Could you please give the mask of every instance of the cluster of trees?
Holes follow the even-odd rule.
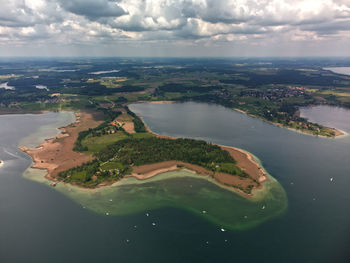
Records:
[[[339,82],[339,78],[335,76],[328,76],[319,74],[315,75],[308,75],[301,71],[297,69],[280,69],[273,73],[275,74],[261,74],[257,73],[253,67],[251,71],[239,72],[244,78],[235,76],[229,79],[225,79],[219,80],[223,83],[232,84],[239,84],[251,88],[259,87],[263,85],[272,84],[290,84],[318,86],[347,86],[344,84]],[[233,68],[233,73],[235,72]]]
[[[114,144],[109,146],[102,151],[96,154],[96,156],[102,163],[113,158],[126,166],[137,165],[142,165],[172,160],[181,161],[201,166],[214,171],[229,173],[243,177],[248,177],[248,175],[237,167],[235,161],[227,151],[222,150],[219,146],[213,145],[201,140],[185,139],[165,139],[153,137],[141,139],[130,138],[119,141]]]
[[[101,108],[96,109],[100,111],[104,114],[104,117],[106,122],[110,122],[116,119],[118,116],[122,114],[123,113],[119,111],[115,111],[111,109]]]
[[[129,110],[129,109],[126,105],[125,109],[126,108],[128,114],[133,117],[134,128],[135,132],[139,133],[144,132],[146,132],[147,131],[143,122],[136,114]]]
[[[3,105],[7,106],[13,103],[33,102],[50,100],[53,99],[49,96],[48,96],[46,91],[44,91],[36,89],[35,92],[31,92],[20,90],[10,90],[0,89],[0,104],[5,104]]]
[[[58,176],[64,180],[64,181],[71,182],[73,181],[85,183],[91,181],[93,176],[99,171],[99,162],[98,160],[94,160],[94,161],[82,164],[82,165],[59,173]]]
[[[220,89],[223,87],[219,86],[211,86],[205,85],[207,86],[199,85],[188,85],[173,83],[169,83],[158,87],[155,92],[157,93],[168,92],[178,92],[182,93],[191,92],[208,92],[214,90]]]
[[[81,185],[87,186],[88,187],[92,187],[97,185],[107,180],[119,179],[123,177],[126,173],[130,172],[129,166],[119,170],[118,172],[114,170],[110,171],[108,170],[104,170],[100,168],[100,162],[97,160],[92,161],[59,173],[58,176],[65,182],[75,183]]]

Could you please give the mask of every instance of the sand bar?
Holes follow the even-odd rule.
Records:
[[[32,157],[33,161],[32,168],[43,169],[47,170],[46,178],[56,181],[58,173],[90,161],[94,159],[91,155],[80,153],[73,151],[74,144],[78,136],[79,132],[98,126],[103,121],[96,120],[92,113],[86,112],[76,112],[76,121],[72,124],[60,129],[61,130],[61,134],[44,142],[35,149],[29,149],[25,147],[20,147],[20,149]]]

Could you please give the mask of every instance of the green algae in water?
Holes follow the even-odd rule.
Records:
[[[272,177],[268,175],[269,181],[265,183],[264,189],[259,191],[253,198],[245,198],[229,190],[223,188],[215,184],[210,178],[199,176],[188,170],[180,170],[161,174],[147,180],[141,181],[134,178],[126,178],[116,184],[96,189],[84,189],[67,184],[59,183],[54,189],[64,194],[85,208],[105,216],[117,216],[144,212],[164,207],[173,207],[187,210],[222,227],[233,230],[245,230],[256,226],[272,218],[282,215],[287,207],[287,197],[285,192],[281,185]],[[44,177],[45,171],[29,168],[24,175],[26,178],[49,185],[51,182]]]

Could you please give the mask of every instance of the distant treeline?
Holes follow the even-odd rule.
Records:
[[[161,86],[158,87],[156,92],[178,92],[182,93],[191,92],[207,92],[223,88],[220,86],[207,86],[189,85],[185,85],[174,83],[168,83],[170,84],[165,84]]]
[[[347,85],[340,82],[339,77],[333,76],[327,76],[319,74],[315,75],[306,75],[303,71],[291,69],[280,69],[275,72],[275,74],[258,74],[254,72],[247,71],[240,73],[247,78],[238,77],[234,77],[227,79],[219,80],[223,83],[234,84],[238,84],[243,85],[250,88],[254,88],[259,87],[263,85],[274,84],[285,84],[290,85],[294,84],[299,85],[327,86],[337,86],[342,87]]]

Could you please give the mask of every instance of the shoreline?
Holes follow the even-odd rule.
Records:
[[[335,132],[335,135],[331,137],[322,135],[317,135],[310,133],[306,132],[306,131],[290,127],[284,125],[280,123],[265,120],[255,115],[249,113],[243,110],[236,108],[231,108],[234,110],[241,113],[254,118],[259,119],[263,121],[278,127],[286,129],[292,131],[300,133],[305,135],[309,135],[311,136],[324,138],[331,139],[337,139],[348,135],[348,133],[339,129],[335,128],[332,128],[324,126],[324,128],[332,130]]]
[[[88,162],[94,159],[91,155],[75,152],[73,150],[74,144],[80,131],[97,126],[101,122],[95,120],[92,113],[80,111],[74,113],[76,116],[76,120],[67,126],[58,128],[60,132],[58,135],[44,140],[45,141],[33,149],[23,146],[17,148],[29,155],[32,159],[32,163],[31,168],[45,170],[47,171],[45,177],[52,181],[57,182],[57,174],[60,172],[82,164],[83,163]]]
[[[329,129],[334,131],[335,135],[333,136],[316,135],[302,130],[286,126],[280,123],[278,123],[270,121],[263,119],[258,116],[249,113],[245,111],[238,108],[230,108],[230,109],[241,113],[246,115],[263,121],[278,127],[284,128],[288,130],[300,133],[305,135],[309,135],[311,136],[324,138],[331,139],[335,139],[342,138],[350,134],[346,132],[337,128],[334,128],[323,126],[324,128]],[[170,103],[181,103],[181,101],[138,101],[132,103],[149,103],[153,104]],[[300,116],[300,113],[298,109],[298,116]],[[149,131],[155,135],[158,135],[156,134],[149,130]],[[314,105],[309,106],[312,107],[316,105]],[[139,115],[139,118],[143,119]],[[221,104],[216,104],[219,105]]]
[[[234,188],[235,192],[242,194],[247,197],[253,197],[255,190],[260,190],[264,188],[264,183],[268,181],[268,173],[260,163],[256,161],[254,155],[249,152],[242,149],[231,146],[222,145],[214,144],[229,152],[229,153],[237,162],[237,166],[243,170],[251,170],[249,171],[256,170],[252,172],[256,175],[259,175],[255,179],[261,184],[257,187],[254,187],[251,194],[245,193],[239,189],[235,188],[232,186],[228,186],[230,189]],[[221,173],[215,173],[213,179],[220,185],[226,188],[225,179],[238,177],[227,174]],[[148,125],[144,122],[143,118],[139,116],[143,122],[146,129],[150,133],[160,138],[171,139],[178,139],[177,137],[162,135],[156,133],[151,130]],[[242,159],[243,156],[237,157],[242,154],[246,157]],[[201,175],[201,173],[194,170],[197,174]],[[249,160],[246,163],[244,159]],[[205,168],[201,167],[208,172]],[[192,166],[192,164],[186,164]],[[250,176],[252,175],[248,173]],[[205,175],[208,176],[208,174]]]
[[[128,104],[137,103],[148,103],[155,104],[170,103],[175,103],[178,101],[164,100],[162,101],[140,101],[128,103]]]
[[[178,170],[184,167],[201,176],[211,177],[219,185],[225,188],[230,188],[235,192],[246,197],[253,197],[255,190],[262,189],[267,179],[266,175],[267,173],[258,163],[254,161],[254,157],[249,153],[243,150],[233,147],[217,145],[227,151],[237,161],[237,156],[240,160],[239,164],[237,162],[237,166],[244,170],[248,169],[249,179],[228,174],[210,171],[203,167],[177,161],[167,161],[165,167],[163,162],[136,167],[135,166],[131,174],[125,176],[124,178],[133,177],[139,180],[146,180],[166,172]],[[74,143],[78,134],[82,130],[86,116],[81,116],[89,113],[75,112],[76,116],[76,121],[64,127],[59,128],[60,134],[55,137],[47,139],[33,150],[26,147],[19,147],[19,149],[27,154],[32,158],[33,162],[30,167],[35,169],[46,170],[45,178],[55,182],[59,182],[57,175],[59,172],[79,165],[85,162],[93,160],[93,157],[88,154],[73,152]],[[93,188],[87,188],[74,184],[70,184],[80,188],[89,189],[93,189],[116,184],[124,179],[114,181],[108,181],[100,184]],[[155,133],[144,123],[147,131],[160,138],[178,139],[174,137],[160,135]],[[250,184],[254,185],[251,193],[247,193],[242,190]],[[65,152],[64,157],[59,154],[61,152]],[[249,171],[254,173],[252,176]],[[151,170],[146,168],[152,167]],[[94,124],[98,124],[96,120]]]
[[[19,109],[1,108],[0,109],[0,115],[12,115],[19,114],[41,114],[51,112],[53,111],[45,110],[35,110]]]

